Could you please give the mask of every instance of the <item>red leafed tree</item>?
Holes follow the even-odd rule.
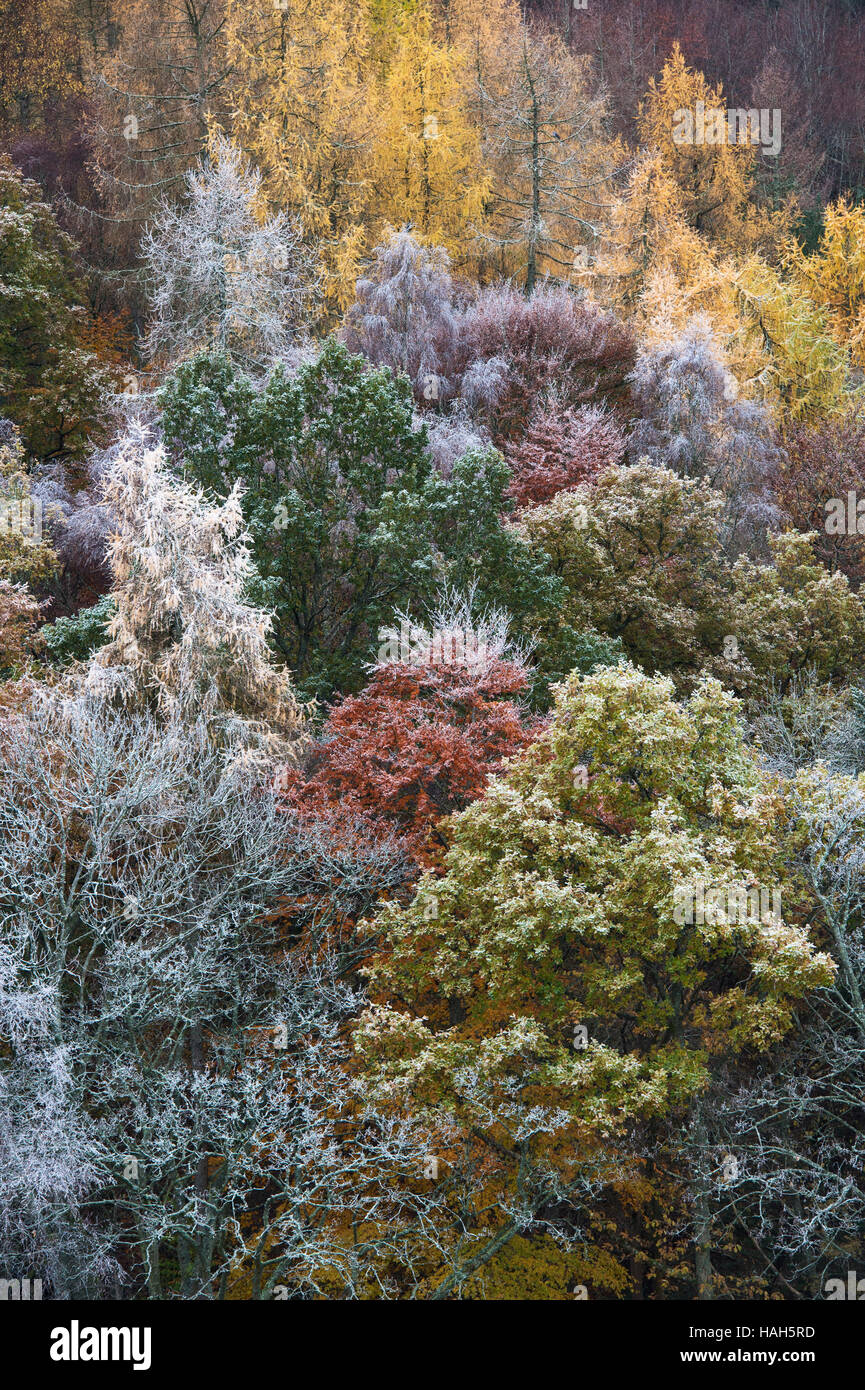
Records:
[[[632,330],[595,306],[578,300],[564,289],[541,287],[528,299],[511,285],[497,285],[483,290],[464,315],[459,332],[459,350],[463,357],[461,395],[487,420],[498,448],[520,439],[536,409],[552,389],[557,389],[564,407],[605,402],[622,404],[626,394],[625,381],[634,364],[635,349]]]
[[[558,400],[552,399],[536,410],[523,441],[507,450],[506,457],[512,468],[511,494],[519,508],[533,506],[547,501],[558,492],[570,490],[592,479],[606,467],[620,464],[624,455],[625,443],[621,429],[611,414],[599,407],[563,408]]]
[[[401,837],[419,863],[429,864],[444,840],[435,823],[482,795],[489,778],[501,769],[504,759],[523,750],[538,730],[526,717],[519,700],[528,685],[525,668],[517,661],[494,659],[476,668],[459,663],[381,663],[361,693],[343,699],[330,711],[321,738],[300,769],[288,769],[277,779],[287,809],[327,820],[360,818]]]

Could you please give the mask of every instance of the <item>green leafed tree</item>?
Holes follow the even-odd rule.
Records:
[[[797,532],[769,535],[769,565],[743,558],[731,565],[723,544],[725,497],[703,480],[687,479],[645,460],[633,466],[608,468],[593,484],[563,494],[521,515],[518,530],[545,556],[567,590],[560,614],[540,625],[541,640],[556,654],[564,623],[579,633],[589,629],[620,642],[627,656],[647,671],[671,674],[680,690],[687,691],[708,671],[740,694],[755,695],[767,677],[786,681],[813,666],[824,681],[848,681],[865,655],[865,609],[842,573],[831,575],[815,557],[814,538]]]
[[[180,366],[161,391],[164,434],[176,462],[211,492],[224,497],[238,479],[245,485],[242,503],[259,578],[257,597],[275,612],[274,645],[295,672],[300,690],[317,697],[358,688],[395,610],[410,608],[421,617],[444,583],[475,594],[479,606],[503,605],[519,620],[558,600],[560,588],[543,556],[533,556],[524,539],[507,528],[509,470],[495,450],[471,451],[457,461],[448,480],[434,473],[425,430],[414,426],[411,388],[407,378],[370,365],[331,338],[315,359],[290,376],[278,366],[260,389],[223,357],[200,356]]]

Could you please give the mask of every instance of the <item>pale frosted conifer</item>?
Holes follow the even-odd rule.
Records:
[[[631,438],[632,458],[644,457],[687,478],[706,480],[727,498],[724,521],[728,549],[735,551],[764,539],[766,529],[777,524],[778,511],[772,500],[770,482],[779,457],[770,419],[762,405],[740,397],[736,380],[726,366],[711,325],[703,316],[696,316],[681,333],[658,345],[646,347],[639,353],[631,381],[641,417]]]
[[[392,232],[387,242],[375,249],[375,263],[368,276],[357,281],[357,300],[347,313],[343,336],[350,351],[363,353],[374,365],[383,365],[408,376],[418,399],[434,407],[451,396],[455,386],[447,371],[453,359],[457,325],[449,259],[444,248],[422,246],[407,228]]]
[[[110,641],[93,658],[86,676],[86,688],[97,700],[130,708],[151,708],[164,718],[194,719],[202,715],[223,740],[284,755],[300,735],[303,719],[288,674],[273,666],[267,642],[271,616],[246,602],[243,595],[254,571],[240,506],[241,486],[238,482],[223,503],[209,503],[200,491],[171,476],[161,444],[154,447],[143,433],[131,433],[117,450],[104,484],[105,501],[116,526],[108,546],[116,611],[109,628]]]
[[[219,349],[251,370],[264,370],[274,359],[291,359],[301,332],[304,313],[314,287],[310,261],[297,223],[284,212],[264,218],[260,174],[227,139],[216,137],[211,155],[186,174],[187,201],[180,203],[164,202],[157,218],[142,239],[142,254],[152,289],[152,318],[143,348],[153,357],[171,361],[201,350]]]

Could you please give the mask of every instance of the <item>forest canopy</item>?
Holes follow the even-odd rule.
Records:
[[[865,1250],[865,12],[844,0],[606,0],[28,0],[0,0],[0,1283],[55,1300],[785,1301],[843,1298]]]

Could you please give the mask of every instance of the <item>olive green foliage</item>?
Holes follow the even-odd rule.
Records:
[[[715,679],[702,680],[686,702],[677,701],[670,678],[645,675],[630,665],[570,678],[556,689],[554,714],[543,736],[478,801],[452,819],[445,875],[425,875],[410,906],[387,906],[375,924],[385,944],[371,972],[382,1003],[360,1026],[359,1044],[393,1086],[429,1100],[471,1106],[459,1077],[478,1072],[504,1088],[516,1074],[524,1100],[558,1104],[586,1129],[609,1134],[629,1119],[661,1115],[689,1104],[707,1083],[712,1053],[767,1048],[789,1029],[797,999],[833,977],[830,959],[816,951],[805,930],[778,917],[716,912],[689,924],[677,907],[677,894],[695,882],[735,889],[756,883],[780,891],[785,875],[773,832],[781,807],[776,792],[744,742],[738,702]],[[586,1047],[573,1046],[578,1024],[587,1029]]]

